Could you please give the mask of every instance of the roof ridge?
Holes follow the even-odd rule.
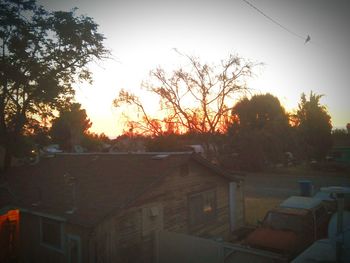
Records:
[[[180,152],[181,151],[177,152],[99,152],[79,153],[67,153],[69,152],[63,153],[55,153],[55,155],[60,156],[60,155],[65,156],[71,156],[69,155],[77,156],[82,155],[80,156],[99,155],[106,155],[104,156],[113,155],[155,155],[159,154],[176,155],[190,155],[194,152],[190,151],[184,151]]]

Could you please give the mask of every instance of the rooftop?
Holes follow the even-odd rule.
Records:
[[[59,219],[89,227],[94,225],[108,215],[117,213],[124,208],[129,206],[140,196],[151,189],[161,179],[175,169],[191,161],[204,165],[213,170],[215,174],[223,176],[227,174],[200,157],[189,153],[162,153],[161,158],[159,153],[145,153],[141,154],[121,153],[117,154],[57,154],[49,158],[43,158],[37,163],[33,165],[26,165],[12,168],[7,174],[8,181],[7,185],[14,197],[9,204],[27,211],[49,215],[53,215]],[[10,196],[6,192],[6,199]],[[5,188],[0,191],[5,192]]]

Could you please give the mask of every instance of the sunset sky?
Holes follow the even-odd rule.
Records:
[[[92,85],[86,83],[76,84],[77,99],[87,111],[88,115],[93,123],[92,131],[105,133],[111,137],[119,135],[122,130],[121,112],[112,106],[112,102],[121,88],[139,93],[141,80],[147,80],[149,71],[159,65],[170,70],[180,65],[182,61],[173,49],[174,47],[185,54],[199,56],[202,62],[216,63],[232,54],[237,54],[252,61],[266,63],[256,71],[256,76],[248,83],[254,94],[269,92],[278,97],[288,111],[296,108],[302,92],[309,94],[311,90],[316,93],[325,95],[320,101],[327,106],[332,117],[333,127],[345,128],[346,123],[350,122],[350,37],[348,25],[350,25],[350,3],[345,0],[251,0],[248,1],[282,26],[277,25],[242,0],[209,1],[179,0],[175,1],[161,0],[142,1],[70,0],[50,1],[41,0],[40,3],[50,10],[70,10],[74,7],[79,7],[77,13],[91,16],[100,26],[99,30],[106,38],[105,44],[112,52],[112,59],[100,62],[96,65],[91,65],[94,81]],[[304,44],[307,35],[311,35],[311,42]],[[142,95],[145,100],[157,103],[146,95]]]

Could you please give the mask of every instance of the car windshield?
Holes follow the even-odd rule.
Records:
[[[269,227],[274,229],[283,230],[290,230],[294,232],[299,232],[304,231],[306,230],[308,225],[311,227],[311,223],[308,216],[295,215],[291,214],[287,214],[276,212],[269,212],[266,217],[263,223],[264,227]]]

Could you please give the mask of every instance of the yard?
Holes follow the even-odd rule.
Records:
[[[266,212],[270,209],[276,206],[283,200],[292,195],[300,195],[300,190],[298,182],[300,180],[310,180],[314,187],[313,193],[317,192],[321,187],[330,186],[343,186],[350,187],[350,175],[348,175],[344,172],[340,173],[320,171],[315,171],[303,166],[296,166],[298,167],[280,168],[270,172],[254,173],[247,173],[245,179],[245,205],[246,223],[249,225],[256,225],[258,220],[262,220]]]

